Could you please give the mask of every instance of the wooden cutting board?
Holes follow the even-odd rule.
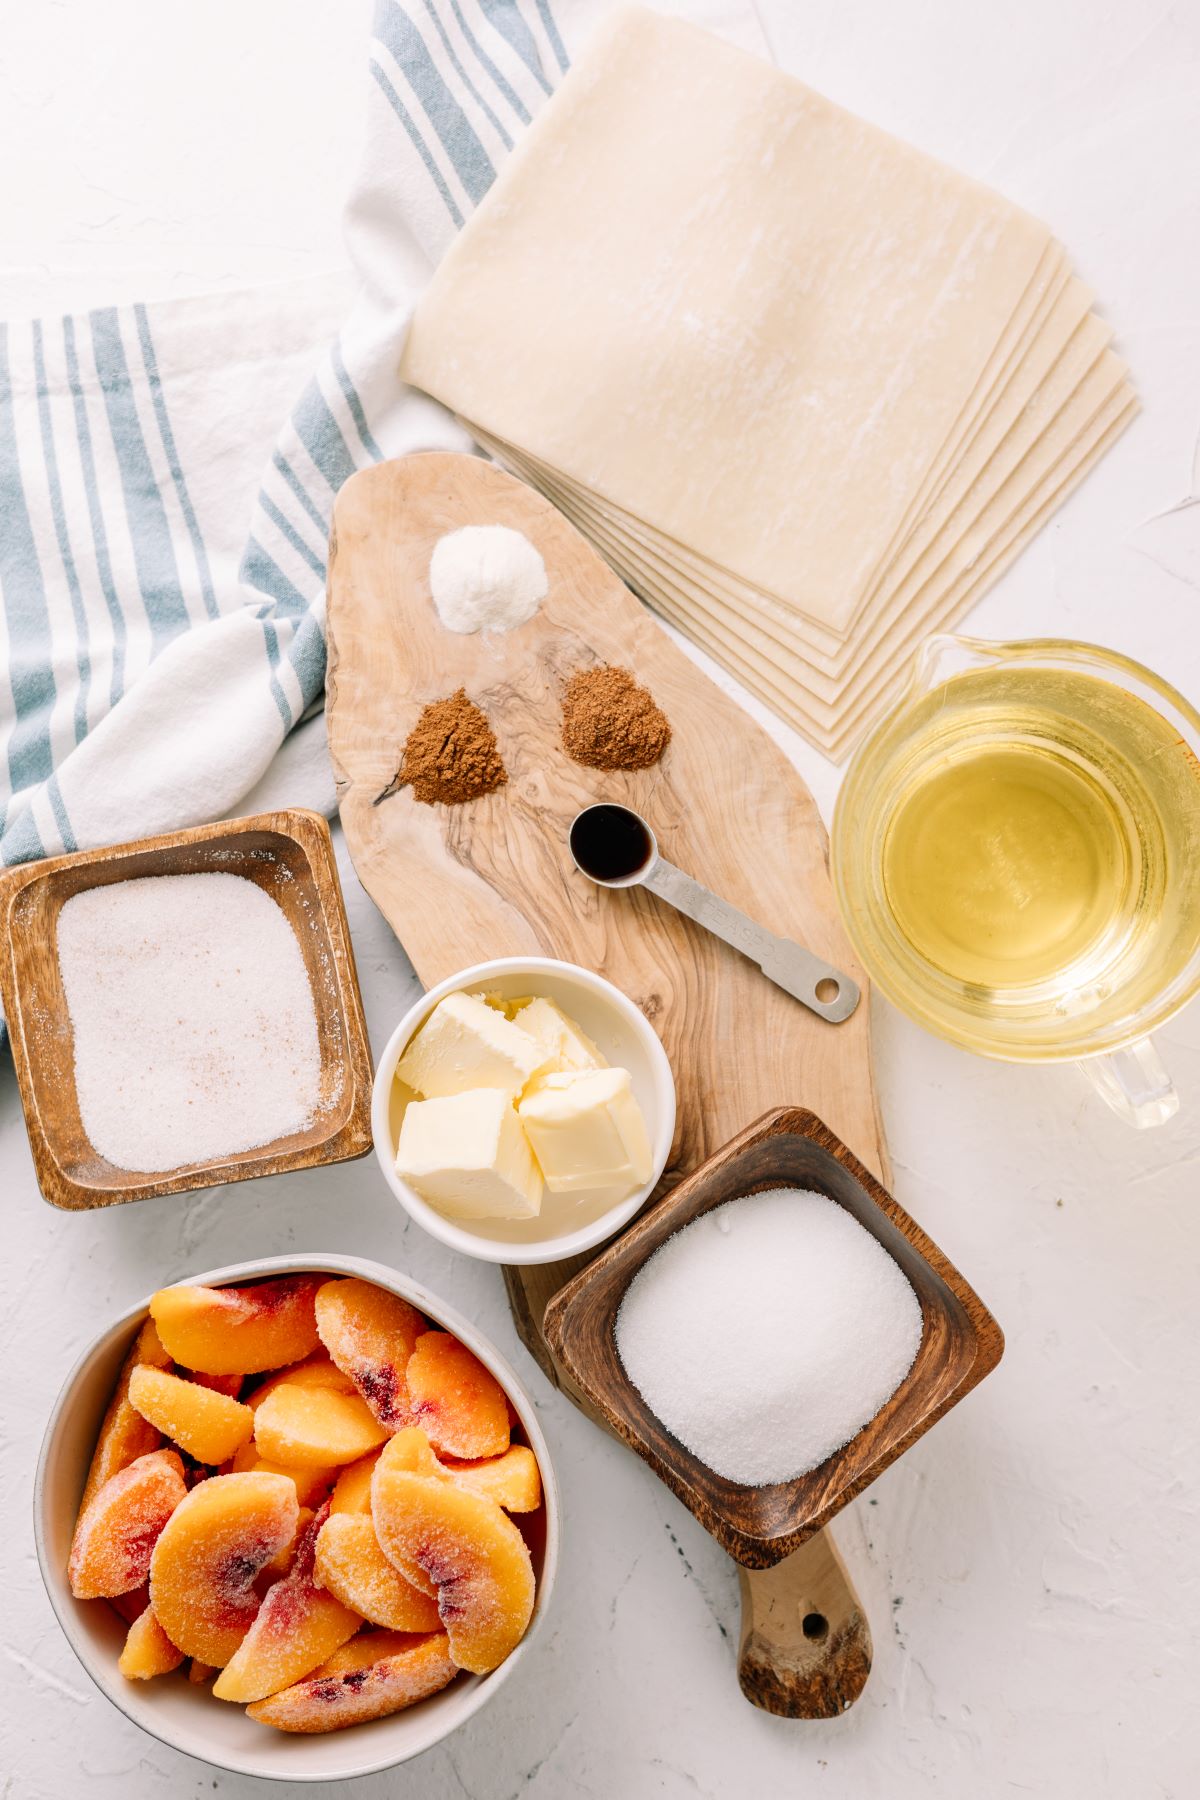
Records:
[[[749,1122],[780,1103],[810,1108],[887,1184],[886,1152],[873,1089],[867,985],[838,921],[828,873],[826,835],[811,794],[782,752],[748,714],[704,675],[565,519],[538,493],[478,457],[432,452],[378,465],[355,475],[338,494],[330,547],[327,702],[330,748],[346,839],[360,879],[397,934],[426,988],[475,962],[506,955],[549,954],[598,970],[630,995],[656,1026],[671,1060],[679,1095],[676,1138],[662,1186],[671,1186]],[[575,812],[600,799],[631,804],[650,820],[664,855],[775,932],[794,937],[860,981],[864,998],[850,1021],[830,1026],[768,982],[754,965],[644,891],[604,892],[574,871],[566,840]],[[441,625],[431,600],[427,569],[439,537],[466,524],[498,524],[521,530],[542,554],[550,581],[547,598],[535,618],[508,634],[453,635]],[[660,763],[647,771],[609,773],[580,767],[562,749],[560,698],[570,673],[598,663],[623,665],[650,689],[672,725],[672,742]],[[396,774],[404,742],[422,707],[460,687],[487,713],[508,772],[508,784],[481,800],[455,807],[419,805],[407,789],[380,800]],[[504,1272],[518,1332],[553,1381],[560,1379],[540,1333],[545,1302],[588,1258]],[[783,1565],[773,1573],[772,1613],[779,1613]],[[776,1619],[765,1637],[790,1631]]]

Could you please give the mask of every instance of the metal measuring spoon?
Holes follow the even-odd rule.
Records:
[[[603,802],[580,811],[570,826],[569,843],[575,864],[584,875],[601,887],[616,889],[643,886],[750,959],[772,981],[826,1021],[839,1024],[855,1012],[861,990],[852,979],[793,940],[778,937],[661,857],[653,830],[637,811]]]

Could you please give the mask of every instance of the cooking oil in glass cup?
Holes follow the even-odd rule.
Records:
[[[833,834],[833,875],[849,932],[872,979],[906,1012],[940,1034],[984,1054],[1018,1060],[1088,1059],[1086,1069],[1110,1103],[1136,1124],[1159,1123],[1177,1108],[1174,1091],[1146,1036],[1200,987],[1200,718],[1183,698],[1141,666],[1095,647],[1048,640],[1004,645],[940,636],[925,645],[906,695],[856,753],[839,799]]]

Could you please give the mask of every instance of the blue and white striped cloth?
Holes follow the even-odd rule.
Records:
[[[406,322],[424,281],[606,6],[598,0],[376,0],[370,47],[365,152],[346,227],[359,285],[342,276],[243,295],[100,310],[0,327],[0,709],[0,860],[7,864],[199,823],[271,798],[318,805],[329,791],[320,722],[298,737],[316,741],[316,756],[274,759],[293,726],[318,709],[323,689],[325,549],[333,497],[355,468],[420,447],[466,447],[458,428],[436,405],[402,387],[395,373]],[[751,0],[675,0],[661,9],[681,12],[754,50],[765,47]]]

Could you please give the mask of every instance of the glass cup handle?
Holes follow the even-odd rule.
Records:
[[[1150,1039],[1144,1038],[1110,1053],[1081,1060],[1078,1065],[1107,1104],[1128,1123],[1138,1128],[1147,1128],[1164,1124],[1179,1110],[1179,1098],[1167,1069]]]

